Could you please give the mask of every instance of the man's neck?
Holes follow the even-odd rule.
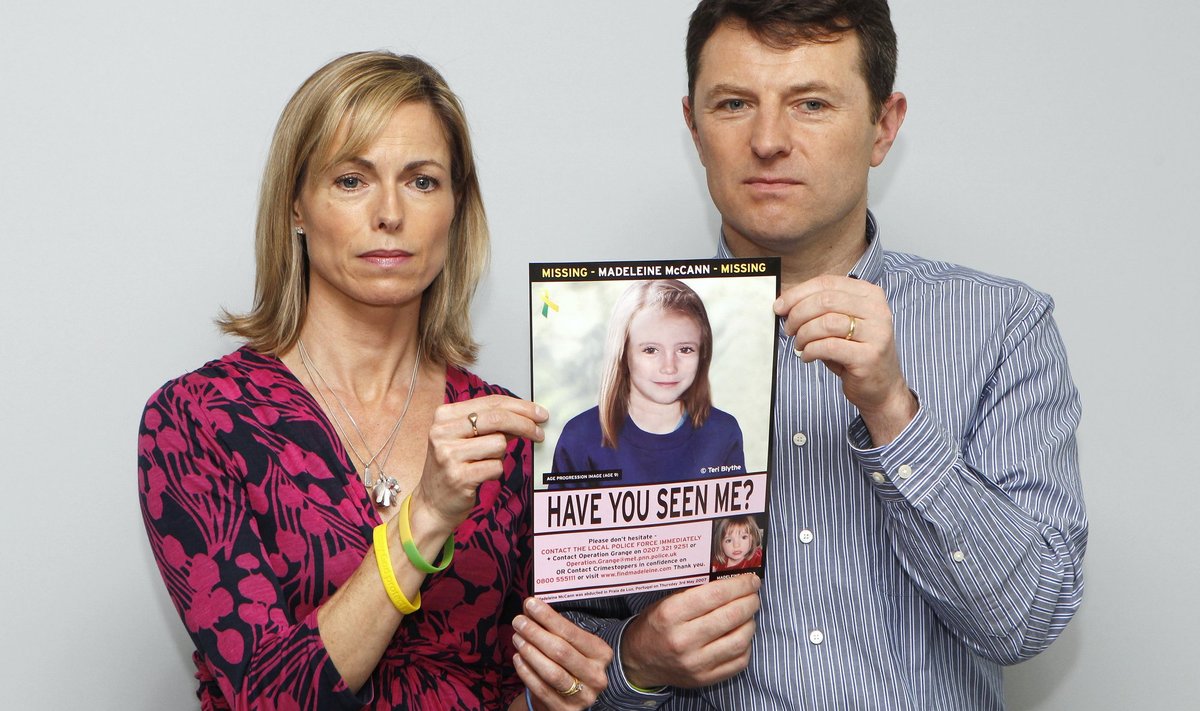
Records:
[[[765,257],[779,257],[781,261],[781,282],[784,289],[824,274],[846,275],[851,270],[867,249],[866,228],[866,215],[864,211],[861,221],[854,221],[855,226],[833,234],[816,234],[794,241],[788,250],[777,250],[744,237],[723,225],[723,233],[730,252],[736,257],[742,258]]]

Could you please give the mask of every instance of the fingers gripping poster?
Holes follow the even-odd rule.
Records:
[[[768,537],[767,522],[777,322],[771,307],[779,289],[779,262],[774,259],[707,260],[530,264],[532,397],[550,410],[545,440],[534,447],[533,481],[534,593],[546,601],[599,597],[696,585],[727,574],[763,573]]]

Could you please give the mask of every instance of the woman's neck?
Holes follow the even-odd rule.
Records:
[[[319,366],[322,378],[337,390],[348,393],[365,405],[379,402],[398,386],[407,386],[418,351],[420,302],[392,307],[378,307],[355,304],[348,306],[311,300],[299,335],[309,358]],[[280,356],[285,363],[299,359],[298,344]]]

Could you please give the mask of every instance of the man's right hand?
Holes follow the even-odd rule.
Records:
[[[708,686],[741,672],[748,665],[751,641],[755,630],[755,615],[760,608],[759,591],[761,580],[757,575],[745,574],[722,579],[684,590],[655,602],[628,625],[621,641],[621,659],[627,680],[639,688]]]

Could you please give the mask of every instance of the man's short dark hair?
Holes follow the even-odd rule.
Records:
[[[851,30],[857,33],[861,47],[861,69],[875,106],[875,120],[880,115],[885,101],[892,92],[896,70],[897,44],[887,0],[702,0],[690,18],[685,51],[688,76],[688,95],[694,101],[695,83],[699,72],[700,54],[706,42],[721,24],[730,21],[742,24],[760,40],[772,47],[787,49],[806,42],[833,41]]]

